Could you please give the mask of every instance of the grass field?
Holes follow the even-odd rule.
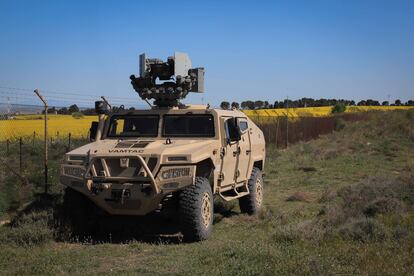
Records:
[[[414,111],[395,112],[372,114],[370,120],[346,123],[342,130],[305,143],[298,143],[284,150],[276,150],[273,145],[268,145],[265,184],[265,210],[257,216],[240,215],[237,204],[225,206],[220,213],[215,214],[214,232],[210,239],[205,242],[186,244],[173,237],[165,238],[155,236],[143,240],[138,236],[115,240],[116,233],[108,234],[109,241],[97,243],[92,242],[56,241],[56,230],[50,227],[54,212],[49,205],[39,207],[38,211],[28,211],[13,222],[13,227],[6,226],[0,227],[0,268],[3,274],[81,274],[118,273],[155,275],[159,274],[190,275],[196,274],[227,275],[311,274],[315,275],[338,274],[410,275],[414,270],[413,256],[414,248]],[[58,192],[52,201],[58,203]]]

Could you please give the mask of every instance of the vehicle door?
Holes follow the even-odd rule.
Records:
[[[241,139],[239,133],[237,129],[237,125],[236,118],[232,117],[222,117],[221,120],[222,130],[224,133],[222,141],[222,146],[220,154],[221,160],[219,182],[220,187],[231,185],[235,183],[238,152],[239,147],[237,142]]]
[[[237,121],[237,126],[240,134],[240,138],[241,138],[238,142],[238,153],[237,157],[238,159],[236,163],[237,164],[236,173],[236,181],[239,182],[246,181],[244,180],[249,179],[250,175],[249,169],[251,160],[251,144],[249,128],[247,119],[238,117],[236,123]]]

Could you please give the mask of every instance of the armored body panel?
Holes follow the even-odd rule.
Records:
[[[178,54],[164,62],[158,59],[149,59],[143,54],[140,58],[140,77],[131,77],[132,85],[143,99],[153,99],[156,106],[149,110],[137,110],[112,113],[105,102],[97,102],[95,107],[100,119],[91,125],[91,142],[66,154],[61,167],[60,181],[70,189],[84,196],[109,215],[144,215],[156,211],[163,211],[174,197],[180,214],[183,235],[191,240],[201,240],[207,238],[211,232],[213,208],[213,197],[218,196],[227,201],[239,199],[241,212],[255,213],[262,207],[263,191],[262,173],[265,160],[265,143],[262,131],[242,111],[213,109],[208,106],[183,106],[178,101],[190,92],[203,90],[204,68],[191,68],[191,62],[186,54]],[[157,80],[166,81],[158,85]]]

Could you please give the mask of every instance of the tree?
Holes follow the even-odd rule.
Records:
[[[382,106],[389,106],[389,102],[387,101],[383,101],[382,104]]]
[[[59,115],[60,114],[65,114],[63,115],[68,114],[68,108],[67,107],[63,107],[57,111]]]
[[[404,104],[407,106],[414,106],[414,101],[413,100],[409,100]]]
[[[255,103],[252,101],[249,100],[245,102],[246,108],[249,109],[254,110],[255,108]]]
[[[338,103],[332,107],[332,111],[330,112],[335,113],[341,113],[345,112],[346,108],[346,105],[343,103]]]
[[[74,105],[69,106],[68,111],[71,115],[73,113],[75,112],[79,112],[79,108],[76,104],[72,104]]]
[[[264,102],[260,100],[258,100],[254,102],[254,109],[259,109],[263,108],[264,104]]]
[[[401,100],[397,99],[396,101],[395,99],[395,106],[401,106]]]
[[[224,110],[228,110],[230,107],[230,103],[226,101],[222,101],[220,105],[220,107]]]
[[[366,105],[369,106],[379,106],[380,104],[378,101],[370,99],[366,100]]]
[[[366,106],[366,101],[362,100],[358,102],[357,105],[360,106]]]
[[[232,108],[235,109],[239,109],[239,103],[237,102],[232,102],[231,105]]]

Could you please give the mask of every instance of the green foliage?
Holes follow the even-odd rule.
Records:
[[[230,107],[230,103],[226,101],[222,101],[220,105],[221,109],[226,110],[228,110]]]
[[[340,102],[340,103],[335,104],[332,108],[332,111],[330,111],[334,114],[340,113],[344,113],[346,110],[346,106],[345,104]]]
[[[0,227],[0,244],[4,244],[20,246],[27,246],[40,245],[52,241],[53,237],[53,230],[48,223],[51,219],[51,214],[45,211],[41,212],[35,212],[22,216],[16,224],[12,227]]]
[[[83,113],[79,112],[73,112],[72,115],[72,117],[76,119],[80,119],[84,117]]]
[[[12,227],[0,227],[0,265],[4,274],[102,274],[108,273],[133,274],[180,274],[275,275],[386,274],[409,275],[414,269],[412,258],[412,246],[414,242],[414,199],[413,174],[414,122],[406,112],[391,112],[384,114],[372,114],[371,120],[345,124],[343,129],[309,142],[295,144],[284,150],[279,150],[270,144],[267,149],[264,209],[256,216],[240,215],[237,206],[229,206],[224,202],[214,202],[221,213],[216,215],[213,235],[209,240],[198,243],[182,243],[169,232],[164,236],[152,234],[141,239],[124,239],[119,242],[95,243],[77,243],[55,242],[57,225],[47,205],[56,210],[55,200],[46,201],[45,206],[34,205],[12,223]],[[113,222],[127,228],[148,228],[148,223],[125,224],[118,219]],[[15,265],[16,258],[25,265]],[[286,201],[293,194],[296,200]]]

